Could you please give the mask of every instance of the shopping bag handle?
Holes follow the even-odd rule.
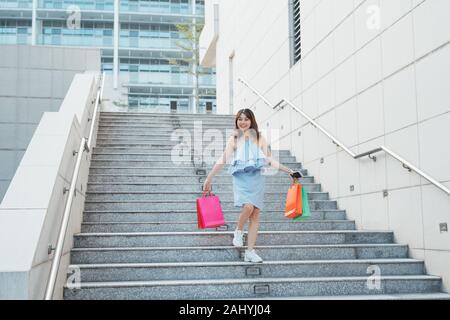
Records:
[[[214,196],[214,194],[210,191],[204,191],[203,194],[204,199],[208,193],[208,196]]]
[[[293,181],[291,185],[293,185],[300,184],[299,179],[294,177],[293,176]]]

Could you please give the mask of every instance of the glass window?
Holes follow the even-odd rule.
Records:
[[[17,31],[18,34],[27,34],[28,32],[28,28],[18,28]]]

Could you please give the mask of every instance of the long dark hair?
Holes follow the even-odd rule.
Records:
[[[249,109],[242,109],[238,111],[235,118],[235,128],[238,132],[242,132],[239,129],[238,124],[238,120],[243,113],[248,119],[250,119],[251,123],[250,129],[253,129],[251,133],[255,133],[257,142],[259,142],[260,136],[260,134],[254,113]]]

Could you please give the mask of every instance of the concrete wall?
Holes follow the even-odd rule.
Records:
[[[3,197],[44,112],[49,111],[58,111],[75,74],[89,70],[100,71],[100,51],[96,49],[85,49],[63,48],[36,46],[0,45],[0,179],[0,203]]]
[[[62,190],[70,187],[77,157],[73,152],[79,150],[82,137],[87,137],[91,123],[87,119],[92,117],[99,81],[98,75],[85,73],[76,75],[58,112],[45,112],[20,163],[0,206],[0,299],[43,299],[54,255],[48,252],[49,243],[55,247],[67,200],[69,193]],[[73,233],[80,233],[90,162],[90,153],[84,152],[76,184],[75,195],[71,209],[71,216],[65,238],[64,247],[54,295],[55,299],[62,299],[62,289],[66,281],[66,274],[70,259],[70,251],[73,245]],[[97,136],[94,131],[93,140]]]
[[[203,66],[215,66],[216,62],[215,60],[216,56],[216,48],[215,44],[217,40],[219,32],[219,0],[213,0],[205,3],[205,25],[200,36],[200,43],[206,46],[200,46],[200,61]]]
[[[235,79],[241,76],[262,93],[275,105],[283,96],[288,98],[357,153],[382,145],[387,146],[450,188],[450,149],[447,144],[450,133],[450,18],[450,0],[301,0],[302,60],[294,66],[290,65],[289,0],[224,0],[220,2],[220,31],[216,55],[218,113],[227,113],[229,109],[229,57],[234,53],[234,110],[255,105],[257,117],[260,121],[270,115],[271,110]],[[263,123],[260,127],[280,130],[282,138],[278,143],[281,148],[292,150],[297,157],[347,213],[349,219],[356,219],[358,229],[395,231],[396,242],[409,244],[411,257],[425,259],[428,273],[443,276],[446,291],[450,291],[450,233],[440,232],[439,223],[450,223],[450,197],[415,174],[405,170],[393,159],[380,154],[376,163],[368,159],[354,160],[335,146],[300,116],[287,108]],[[388,190],[388,197],[383,197],[383,190]]]

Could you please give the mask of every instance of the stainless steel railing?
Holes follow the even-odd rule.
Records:
[[[287,99],[283,98],[276,105],[272,105],[262,94],[243,79],[237,79],[263,100],[263,102],[273,109],[279,111],[281,106],[285,104],[289,105],[293,109],[307,119],[310,124],[315,127],[329,138],[336,146],[340,147],[354,159],[360,159],[367,156],[374,161],[376,161],[376,157],[372,155],[380,152],[384,152],[392,157],[401,163],[403,167],[409,171],[413,171],[415,172],[449,195],[450,195],[450,191],[447,187],[406,160],[396,153],[384,146],[380,146],[366,152],[359,154],[354,153],[338,139],[331,134],[304,112]]]
[[[102,74],[101,84],[97,89],[97,93],[92,116],[90,129],[88,138],[83,137],[78,151],[75,167],[72,176],[69,192],[69,196],[65,205],[62,222],[59,231],[55,248],[52,248],[55,252],[51,267],[50,275],[47,284],[45,295],[45,300],[52,300],[63,250],[65,237],[67,230],[70,217],[71,209],[76,190],[76,185],[78,177],[82,159],[84,152],[90,152],[91,148],[93,135],[95,128],[99,106],[103,92],[105,73]]]

